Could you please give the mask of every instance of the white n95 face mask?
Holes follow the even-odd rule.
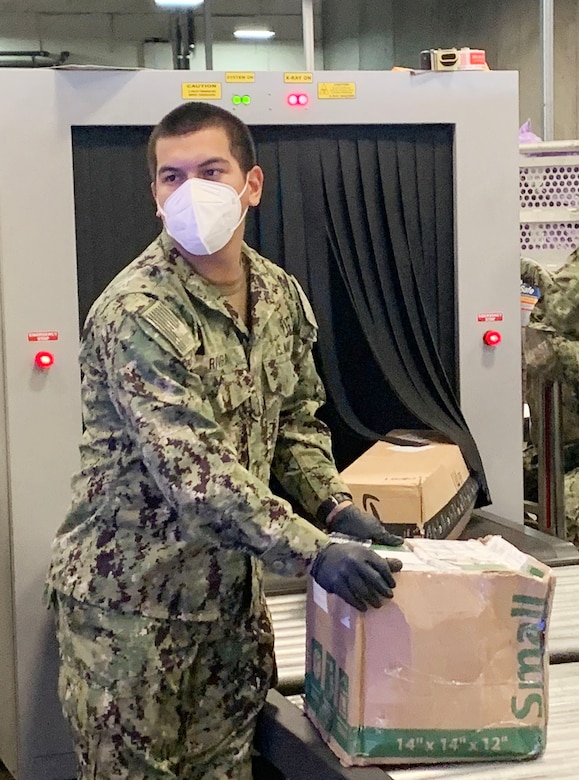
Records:
[[[234,188],[227,184],[192,177],[178,187],[167,199],[162,209],[158,204],[159,213],[163,216],[166,230],[171,237],[190,254],[203,256],[214,254],[223,248],[231,239],[234,233],[245,217],[247,209],[242,213],[241,197],[247,188],[248,181],[239,195]]]

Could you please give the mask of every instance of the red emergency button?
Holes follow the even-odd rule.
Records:
[[[54,356],[51,352],[45,351],[41,351],[36,354],[34,360],[35,366],[40,369],[47,369],[51,367],[54,363]]]
[[[502,340],[502,336],[500,332],[493,330],[489,330],[484,333],[483,338],[483,342],[488,346],[494,347],[500,344]]]

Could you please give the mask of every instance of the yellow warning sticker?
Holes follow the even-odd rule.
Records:
[[[318,84],[318,99],[351,99],[356,98],[356,83],[350,82],[342,82],[332,83],[322,82]]]
[[[185,100],[212,100],[221,99],[221,83],[205,82],[197,82],[193,83],[182,83],[182,98]]]
[[[313,73],[309,73],[305,72],[298,73],[286,72],[284,75],[284,82],[291,84],[298,84],[313,83]]]
[[[255,83],[255,72],[227,72],[225,75],[225,79],[226,83]]]

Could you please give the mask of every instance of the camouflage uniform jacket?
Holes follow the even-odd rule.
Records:
[[[248,580],[259,593],[262,565],[279,575],[303,575],[318,549],[328,541],[324,533],[294,513],[287,502],[273,495],[268,486],[271,469],[291,496],[312,515],[322,500],[347,488],[335,469],[327,428],[314,416],[325,398],[310,351],[316,336],[315,318],[296,280],[243,244],[243,252],[250,269],[250,332],[214,287],[195,274],[164,233],[109,284],[89,313],[84,330],[81,356],[84,432],[81,444],[81,470],[73,479],[72,507],[55,540],[47,590],[63,592],[90,604],[162,618],[213,620],[235,607]]]
[[[544,294],[533,310],[525,337],[525,359],[528,379],[527,388],[527,399],[531,409],[531,416],[534,420],[540,413],[541,383],[557,379],[561,381],[563,422],[562,430],[564,444],[579,443],[579,250],[575,250],[569,257],[567,263],[553,275],[544,290]]]

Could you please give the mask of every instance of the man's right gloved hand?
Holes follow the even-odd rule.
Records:
[[[364,612],[369,606],[380,607],[385,598],[393,598],[392,590],[396,585],[392,572],[400,571],[403,563],[397,559],[384,559],[371,549],[355,543],[331,543],[320,551],[314,561],[310,572],[318,584],[328,592],[336,594],[357,609]]]

